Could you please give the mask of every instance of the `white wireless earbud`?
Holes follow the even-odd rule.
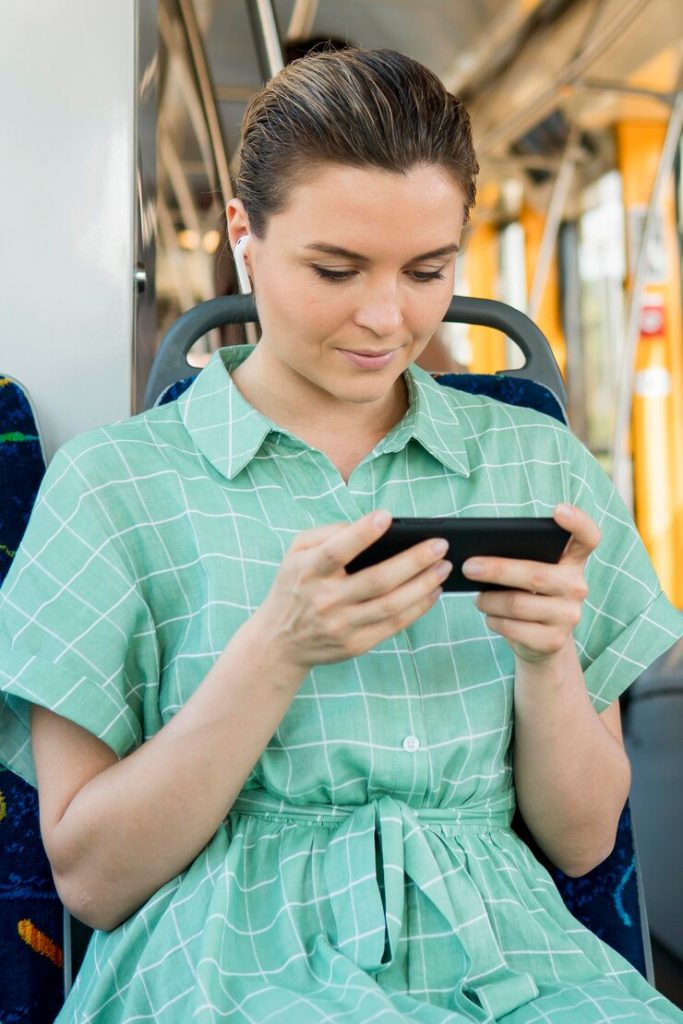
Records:
[[[244,253],[245,246],[251,239],[250,235],[246,234],[239,238],[234,249],[234,257],[240,289],[243,294],[248,294],[252,291],[250,279],[247,271]]]

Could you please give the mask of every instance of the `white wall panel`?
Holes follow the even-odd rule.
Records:
[[[95,425],[121,418],[130,413],[133,298],[133,253],[135,58],[135,0],[27,0],[3,6],[0,44],[0,372],[19,378],[31,393],[46,440],[48,455],[69,437]]]

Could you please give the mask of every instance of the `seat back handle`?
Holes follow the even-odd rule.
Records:
[[[145,393],[145,409],[151,408],[166,388],[177,381],[196,374],[198,369],[187,364],[186,356],[192,345],[212,329],[229,324],[239,324],[258,321],[254,298],[250,295],[230,295],[202,302],[179,317],[166,334],[153,361]],[[524,366],[518,369],[499,371],[507,375],[531,379],[543,385],[556,397],[563,409],[566,409],[566,392],[560,371],[547,340],[536,324],[525,314],[509,305],[495,300],[458,296],[454,296],[444,317],[444,322],[457,322],[490,327],[502,331],[518,345],[525,358]]]

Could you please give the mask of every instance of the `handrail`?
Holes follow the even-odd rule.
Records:
[[[222,325],[257,322],[256,304],[252,295],[230,295],[206,301],[187,311],[172,325],[162,342],[153,363],[145,393],[145,409],[151,408],[159,397],[172,383],[198,373],[198,368],[188,364],[185,357],[193,344],[209,331]],[[444,317],[444,322],[456,322],[486,326],[502,331],[518,345],[526,358],[523,368],[498,371],[510,376],[529,378],[544,385],[557,399],[564,410],[567,401],[564,384],[547,339],[533,321],[522,312],[502,302],[465,296],[455,296]]]
[[[281,35],[274,6],[272,0],[246,0],[248,13],[260,68],[262,80],[266,82],[284,68],[284,61],[281,42]]]
[[[625,341],[621,357],[620,373],[617,382],[616,408],[612,442],[612,478],[616,488],[628,505],[632,505],[631,461],[627,446],[633,397],[636,349],[640,332],[640,319],[643,291],[646,280],[649,245],[654,231],[657,214],[665,185],[671,176],[683,129],[683,70],[679,70],[676,97],[671,112],[651,192],[627,302],[627,321]]]
[[[221,194],[221,205],[225,208],[229,199],[233,197],[234,192],[229,169],[229,162],[221,125],[213,84],[192,0],[176,0],[178,14],[185,39],[191,67],[208,132],[213,168],[214,187],[218,187]]]
[[[286,41],[304,39],[311,35],[317,12],[319,0],[295,0],[286,33]]]

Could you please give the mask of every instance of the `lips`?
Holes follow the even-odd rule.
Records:
[[[388,365],[395,357],[397,349],[379,351],[347,350],[339,349],[340,353],[350,362],[361,369],[372,370],[380,369]]]

